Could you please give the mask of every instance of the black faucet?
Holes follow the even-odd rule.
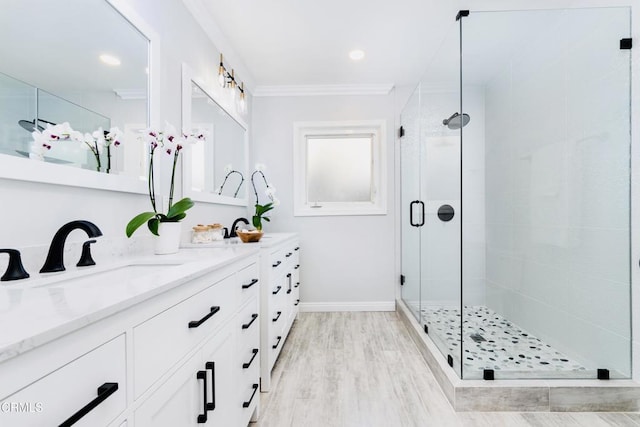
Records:
[[[101,230],[94,224],[88,221],[80,220],[72,221],[64,225],[57,231],[52,240],[44,266],[41,268],[40,273],[57,272],[65,270],[63,259],[64,245],[67,237],[74,229],[81,229],[87,233],[88,237],[93,238],[102,236]]]
[[[248,225],[249,225],[248,219],[241,217],[235,220],[232,225],[231,228],[229,235],[229,238],[237,237],[236,228],[238,224],[238,223],[242,222]]]
[[[15,249],[0,249],[0,253],[5,253],[9,254],[9,262],[5,273],[0,279],[0,281],[7,281],[24,279],[30,277],[23,267],[21,260],[20,252]]]

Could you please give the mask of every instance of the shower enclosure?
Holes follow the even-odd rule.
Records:
[[[631,10],[625,7],[607,8],[494,12],[460,12],[428,69],[401,114],[402,243],[403,300],[460,379],[559,378],[631,378],[630,123]]]

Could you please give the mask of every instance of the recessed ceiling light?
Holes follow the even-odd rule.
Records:
[[[352,60],[357,61],[363,59],[365,55],[364,51],[363,51],[359,49],[355,49],[357,50],[352,50],[349,54],[349,56]]]
[[[120,65],[121,63],[120,59],[114,56],[106,54],[103,54],[99,56],[100,60],[107,65],[116,66]]]

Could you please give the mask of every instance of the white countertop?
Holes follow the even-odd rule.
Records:
[[[0,284],[0,362],[11,358],[111,315],[178,286],[195,278],[257,253],[261,245],[239,243],[218,247],[181,249],[177,254],[144,256],[132,258],[108,265],[98,265],[81,269],[74,268],[62,273],[50,273],[45,276],[34,274],[32,278]],[[91,273],[98,275],[101,271],[110,272],[134,264],[140,264],[140,271],[138,275],[120,277],[107,285],[103,280],[82,280],[78,277]],[[154,271],[154,265],[165,266]],[[57,279],[61,279],[52,284],[46,284]],[[277,237],[273,241],[283,241]]]
[[[265,233],[259,242],[244,243],[238,238],[227,239],[208,243],[191,243],[183,244],[182,247],[189,248],[217,248],[241,246],[249,246],[261,248],[267,248],[276,246],[287,241],[298,237],[298,233]]]

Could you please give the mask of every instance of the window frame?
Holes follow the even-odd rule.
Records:
[[[326,216],[349,215],[387,215],[387,200],[386,141],[386,120],[367,120],[365,121],[334,121],[294,122],[293,131],[293,174],[294,216]],[[346,138],[372,134],[372,201],[362,202],[324,202],[320,205],[308,202],[307,159],[308,137],[326,137],[337,138],[342,137]]]

